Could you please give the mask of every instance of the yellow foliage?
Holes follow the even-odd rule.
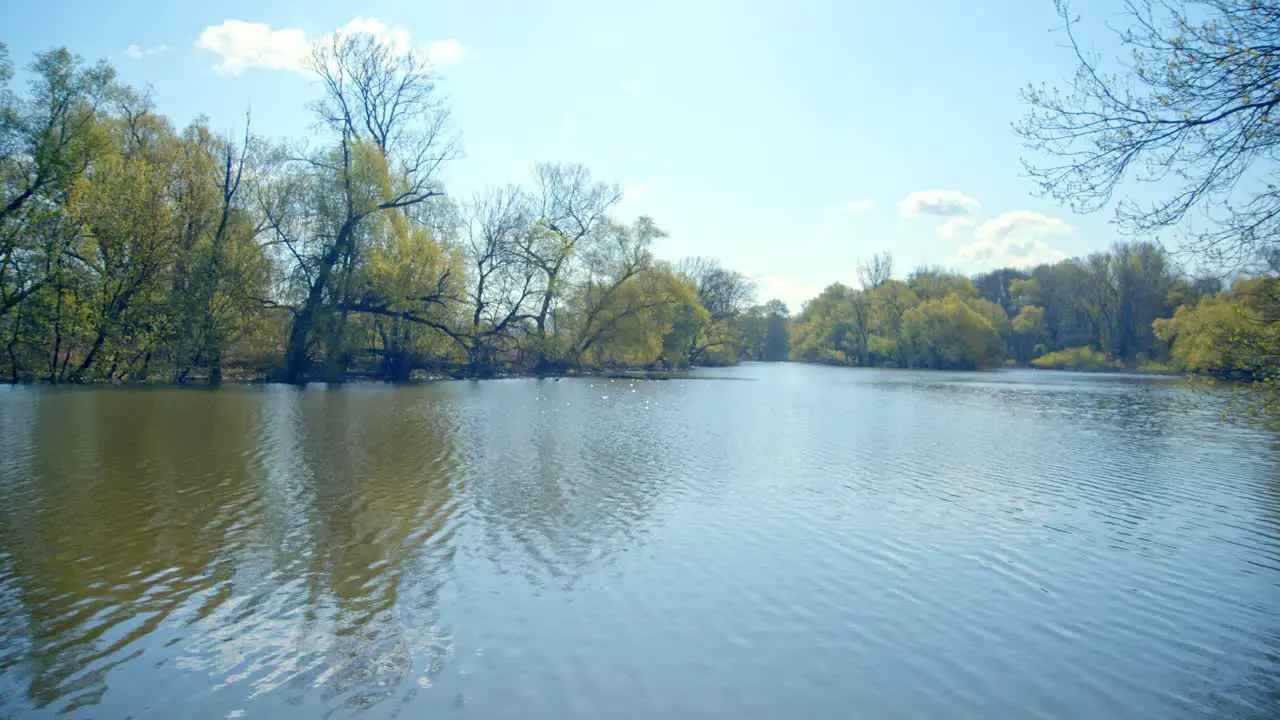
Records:
[[[1275,376],[1280,349],[1280,280],[1273,278],[1258,278],[1236,283],[1231,291],[1204,298],[1195,306],[1183,306],[1170,318],[1156,320],[1152,326],[1158,338],[1173,343],[1173,356],[1176,362],[1189,372],[1241,379],[1262,380]]]
[[[1123,368],[1123,364],[1112,359],[1104,353],[1095,351],[1088,347],[1081,346],[1048,353],[1031,361],[1034,366],[1043,369],[1085,370],[1110,370]]]
[[[988,318],[976,311],[958,294],[953,293],[940,300],[929,301],[907,311],[903,318],[902,343],[909,366],[942,369],[977,369],[998,365],[1003,359],[1004,345],[999,332]]]
[[[1011,325],[1013,332],[1033,337],[1039,337],[1043,335],[1045,330],[1045,320],[1044,309],[1038,306],[1026,305],[1020,309],[1019,313],[1013,320]]]
[[[588,364],[644,365],[653,363],[664,357],[674,363],[682,351],[687,352],[692,334],[705,320],[706,311],[698,301],[696,289],[689,280],[661,265],[643,271],[619,284],[607,299],[598,299],[596,304],[581,299],[578,307],[594,309],[589,326],[585,325],[587,318],[581,313],[575,321],[580,324],[579,361]]]

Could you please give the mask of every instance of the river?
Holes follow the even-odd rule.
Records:
[[[750,364],[663,382],[523,379],[336,388],[234,387],[221,390],[0,388],[0,717],[402,718],[1272,718],[1280,716],[1280,448],[1275,435],[1223,418],[1221,393],[1189,390],[1175,379],[1024,371],[955,374]]]

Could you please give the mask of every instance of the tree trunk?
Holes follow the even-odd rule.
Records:
[[[331,313],[325,345],[326,355],[325,359],[324,378],[326,383],[339,383],[344,379],[346,364],[343,358],[342,342],[348,315],[346,311],[338,312],[335,318]]]
[[[53,384],[57,384],[58,380],[58,362],[61,351],[62,339],[62,331],[61,327],[63,299],[63,288],[60,284],[57,289],[57,297],[55,306],[54,325],[54,345],[52,353],[50,368],[49,381]]]
[[[75,371],[72,377],[77,381],[81,381],[85,373],[89,370],[96,358],[97,353],[99,352],[105,342],[106,334],[105,330],[100,330],[97,335],[93,344],[84,359]]]
[[[63,357],[61,369],[57,374],[58,382],[62,382],[66,380],[68,376],[68,370],[70,366],[71,357],[72,353],[70,348],[63,353]]]
[[[20,311],[15,323],[13,335],[8,345],[8,352],[10,360],[12,383],[17,386],[20,377],[18,361],[16,351],[21,323],[21,313]]]
[[[222,382],[222,355],[220,345],[215,343],[211,349],[210,356],[208,360],[209,365],[207,383],[209,387],[218,387]]]
[[[140,382],[144,382],[148,379],[151,359],[152,359],[152,351],[148,350],[143,357],[143,363],[135,377],[132,372],[130,375],[130,381],[135,379]]]
[[[291,328],[287,347],[283,381],[297,385],[305,384],[309,368],[308,347],[309,338],[316,321],[333,268],[342,256],[358,222],[358,218],[349,218],[343,225],[333,246],[322,259],[317,275],[310,288],[305,302],[301,310],[296,314]]]

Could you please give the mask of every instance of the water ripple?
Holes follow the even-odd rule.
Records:
[[[1222,397],[1163,379],[1025,372],[947,374],[750,365],[703,374],[756,382],[517,380],[408,387],[244,388],[215,392],[5,390],[0,405],[0,716],[383,717],[453,714],[459,717],[711,717],[846,716],[853,710],[871,717],[1273,717],[1280,709],[1280,464],[1273,435],[1222,420]]]

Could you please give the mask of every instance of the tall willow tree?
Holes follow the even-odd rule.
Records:
[[[581,248],[607,221],[608,213],[623,197],[617,185],[596,181],[585,166],[542,163],[535,167],[535,189],[532,197],[536,205],[536,231],[525,235],[523,249],[526,260],[541,272],[542,289],[533,312],[533,321],[537,332],[536,367],[546,370],[551,364],[548,358],[561,356],[568,350],[556,343],[554,336],[556,303],[563,295]]]
[[[32,65],[28,92],[21,96],[8,88],[13,74],[7,48],[0,42],[0,318],[15,310],[23,301],[55,280],[63,269],[63,258],[74,238],[62,214],[76,183],[95,159],[108,150],[111,140],[102,122],[102,112],[118,92],[114,71],[104,63],[90,65],[61,48],[38,55]]]
[[[180,221],[177,257],[173,276],[169,343],[175,382],[185,382],[194,368],[203,367],[210,385],[221,383],[223,372],[223,356],[230,344],[245,334],[255,323],[254,316],[270,276],[261,246],[257,243],[258,223],[243,189],[251,145],[248,122],[241,143],[213,134],[201,120],[184,131],[174,163],[173,193]]]
[[[465,299],[465,318],[451,334],[466,354],[469,373],[476,375],[490,375],[496,372],[496,361],[499,354],[512,352],[523,326],[534,319],[530,306],[539,293],[540,270],[527,254],[531,234],[537,232],[528,194],[514,184],[477,193],[466,210],[464,253],[471,284]]]
[[[150,354],[166,331],[163,282],[179,251],[180,216],[171,200],[170,181],[179,146],[167,121],[150,113],[144,104],[125,101],[121,118],[113,124],[116,136],[112,151],[96,162],[92,173],[81,178],[73,193],[70,212],[86,241],[79,254],[89,279],[83,290],[83,310],[90,341],[72,377],[81,380],[104,359],[110,365],[101,373],[110,380],[120,373],[146,373]]]
[[[313,50],[312,67],[322,86],[323,94],[313,108],[332,140],[328,146],[299,158],[284,156],[281,183],[264,194],[264,209],[276,238],[296,263],[292,276],[300,286],[287,341],[282,378],[294,384],[308,379],[311,369],[310,349],[321,320],[325,320],[331,374],[348,310],[342,308],[361,255],[367,222],[374,215],[399,212],[410,218],[409,210],[441,194],[436,175],[441,165],[456,153],[445,132],[448,113],[436,95],[429,59],[412,51],[404,52],[367,33],[339,33]],[[421,303],[433,303],[434,297],[422,296]],[[391,309],[364,306],[366,312]]]

